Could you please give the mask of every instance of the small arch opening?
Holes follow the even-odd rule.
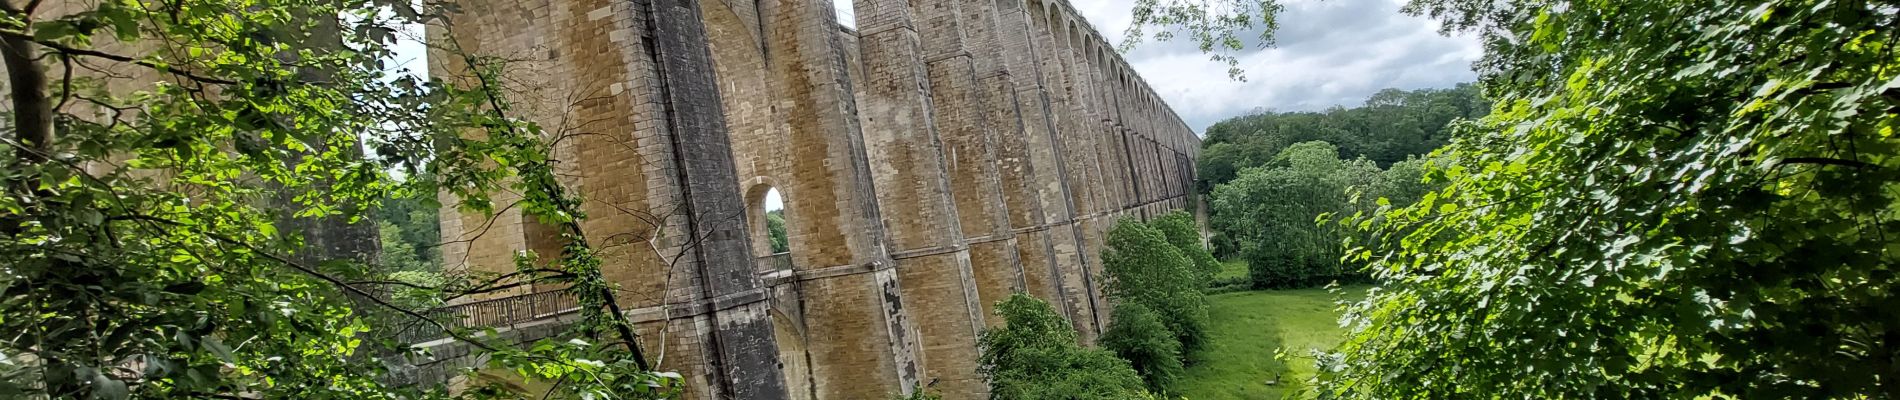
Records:
[[[792,244],[791,234],[792,219],[785,206],[785,198],[780,191],[769,183],[763,181],[749,188],[746,195],[749,229],[754,255],[758,260],[758,269],[762,271],[783,270],[792,269],[790,255]]]
[[[783,199],[775,187],[767,190],[763,202],[763,207],[766,220],[768,246],[771,254],[787,253],[790,251],[788,234],[784,210]]]
[[[791,400],[811,400],[817,398],[810,359],[807,349],[808,344],[803,329],[783,312],[777,309],[773,309],[769,312],[774,330],[774,336],[779,352],[779,365],[786,384],[786,388]]]
[[[854,7],[853,0],[832,0],[832,4],[838,25],[855,30],[857,26]]]

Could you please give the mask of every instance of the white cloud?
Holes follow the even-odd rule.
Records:
[[[1468,36],[1440,36],[1437,22],[1399,13],[1404,0],[1288,0],[1280,17],[1281,29],[1276,32],[1278,47],[1242,53],[1239,64],[1246,72],[1248,82],[1234,82],[1227,77],[1225,64],[1212,61],[1185,42],[1143,43],[1124,57],[1197,132],[1220,120],[1256,110],[1307,111],[1361,104],[1366,97],[1384,88],[1410,89],[1444,87],[1476,79],[1470,64],[1483,54],[1479,42]],[[1134,0],[1074,0],[1075,6],[1111,43],[1118,43],[1129,22]]]

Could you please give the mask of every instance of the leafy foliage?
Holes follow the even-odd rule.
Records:
[[[400,270],[386,273],[386,279],[402,283],[398,288],[392,291],[389,295],[391,302],[406,309],[426,309],[439,306],[443,303],[441,292],[431,289],[445,287],[451,283],[450,278],[441,273],[423,270]],[[395,320],[400,321],[400,317]]]
[[[1201,287],[1206,287],[1213,282],[1215,275],[1220,273],[1222,266],[1202,244],[1200,231],[1194,216],[1183,210],[1176,210],[1155,219],[1149,224],[1164,234],[1168,242],[1192,261],[1196,279]]]
[[[783,209],[771,210],[766,213],[766,222],[769,244],[773,253],[784,253],[789,251],[789,244],[785,218]]]
[[[1411,205],[1421,200],[1436,189],[1439,185],[1435,184],[1425,176],[1425,168],[1430,160],[1422,158],[1416,158],[1392,164],[1383,171],[1378,185],[1371,191],[1391,204],[1399,206]]]
[[[386,0],[207,0],[187,2],[58,2],[59,13],[0,1],[0,35],[12,102],[0,140],[9,151],[0,152],[0,260],[0,359],[11,365],[0,383],[0,397],[101,398],[426,398],[447,396],[442,387],[389,387],[381,378],[386,367],[373,357],[409,351],[388,341],[376,317],[386,313],[440,328],[444,323],[387,299],[385,286],[428,280],[385,280],[377,260],[329,256],[300,232],[279,229],[286,220],[328,219],[360,222],[390,198],[428,198],[445,191],[470,211],[493,211],[487,193],[518,192],[523,213],[562,230],[566,248],[544,268],[524,269],[511,282],[566,284],[582,299],[578,337],[620,333],[615,339],[544,342],[521,348],[451,330],[456,337],[490,353],[491,366],[514,371],[523,378],[562,382],[549,398],[665,398],[678,390],[678,375],[649,372],[579,226],[578,198],[558,184],[547,156],[551,133],[509,115],[506,98],[491,85],[501,64],[459,54],[452,45],[440,53],[467,63],[473,75],[463,84],[390,75],[384,66],[400,26],[438,20],[442,11]],[[431,295],[422,306],[495,288],[452,283],[423,289]],[[425,179],[398,180],[390,170]],[[125,73],[90,72],[102,67]]]
[[[1220,216],[1212,221],[1219,237],[1238,252],[1249,265],[1251,278],[1255,288],[1303,287],[1348,276],[1352,267],[1341,265],[1342,248],[1340,243],[1347,231],[1340,225],[1315,222],[1326,215],[1352,212],[1361,206],[1347,191],[1371,187],[1381,177],[1379,169],[1366,160],[1347,161],[1339,159],[1335,148],[1326,142],[1304,142],[1291,146],[1277,156],[1273,166],[1246,171],[1239,179],[1216,188],[1211,203],[1213,214]]]
[[[1135,303],[1124,303],[1116,306],[1113,312],[1113,318],[1097,344],[1103,348],[1114,353],[1122,359],[1127,360],[1154,392],[1165,392],[1184,371],[1180,340],[1160,321],[1160,316],[1145,306]]]
[[[1460,84],[1453,88],[1412,90],[1385,89],[1367,99],[1363,106],[1354,108],[1336,108],[1322,112],[1266,112],[1229,119],[1208,127],[1197,167],[1204,191],[1237,178],[1242,169],[1269,165],[1277,155],[1293,144],[1311,141],[1324,141],[1337,146],[1342,156],[1348,159],[1365,158],[1382,167],[1427,154],[1447,143],[1452,136],[1447,124],[1455,120],[1482,117],[1489,110],[1476,85]]]
[[[1326,142],[1305,142],[1291,145],[1264,168],[1248,169],[1239,179],[1217,187],[1211,201],[1216,243],[1233,250],[1248,264],[1253,288],[1286,288],[1315,286],[1329,281],[1361,279],[1360,262],[1341,259],[1345,255],[1341,240],[1366,237],[1351,227],[1325,221],[1377,211],[1381,204],[1407,205],[1419,200],[1432,186],[1422,178],[1422,159],[1397,162],[1384,172],[1367,160],[1339,160],[1336,148]]]
[[[1244,71],[1239,68],[1236,53],[1245,49],[1246,38],[1241,36],[1257,26],[1262,28],[1253,39],[1262,47],[1272,45],[1278,25],[1276,15],[1285,7],[1277,0],[1137,0],[1132,11],[1133,20],[1125,32],[1125,41],[1120,46],[1125,51],[1145,40],[1167,41],[1180,33],[1186,33],[1202,52],[1208,54],[1214,61],[1226,63],[1229,67],[1229,78],[1244,81]]]
[[[425,252],[418,250],[414,244],[406,240],[406,232],[399,226],[386,220],[379,219],[379,241],[381,245],[376,264],[382,268],[395,272],[410,271],[430,271],[439,270],[438,265],[431,260],[422,258],[417,254]]]
[[[1447,185],[1411,205],[1382,213],[1379,234],[1354,252],[1385,285],[1347,315],[1354,331],[1321,380],[1327,398],[1900,398],[1900,315],[1894,312],[1898,246],[1886,232],[1900,228],[1894,206],[1899,186],[1900,60],[1893,51],[1900,20],[1892,3],[1853,1],[1508,1],[1420,0],[1409,9],[1482,34],[1488,50],[1479,70],[1498,111],[1464,128],[1426,175]]]
[[[441,270],[439,246],[441,239],[439,210],[432,193],[416,193],[411,197],[399,197],[385,195],[376,211],[375,218],[379,225],[381,248],[379,265],[391,271],[437,271]]]
[[[979,341],[983,350],[979,359],[981,371],[989,378],[993,398],[1002,399],[1041,400],[1137,399],[1146,397],[1141,379],[1127,362],[1104,350],[1087,349],[1079,345],[1076,333],[1067,320],[1045,302],[1022,293],[1017,293],[997,304],[995,312],[1005,321],[1004,325],[984,331]]]
[[[1190,261],[1155,228],[1137,220],[1123,219],[1110,230],[1102,256],[1107,280],[1105,290],[1108,296],[1115,301],[1142,305],[1155,312],[1180,343],[1182,356],[1191,356],[1205,341],[1207,306],[1204,294],[1200,290],[1201,282]]]

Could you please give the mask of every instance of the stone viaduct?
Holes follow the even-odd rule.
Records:
[[[543,125],[559,140],[555,151],[568,185],[584,195],[587,234],[602,253],[652,359],[688,378],[690,398],[883,399],[927,385],[953,399],[986,398],[986,386],[977,370],[977,335],[998,322],[988,311],[996,301],[1020,290],[1052,302],[1092,341],[1107,319],[1098,254],[1106,231],[1116,219],[1198,208],[1190,191],[1199,139],[1065,0],[854,0],[855,21],[841,21],[824,0],[457,0],[463,12],[430,32],[432,46],[509,60],[502,80],[514,111]],[[464,214],[447,207],[442,217],[449,269],[510,271],[517,251],[559,252],[554,231],[507,209],[495,216]],[[764,199],[771,188],[784,195],[790,254],[770,254],[763,223]],[[429,59],[436,76],[467,76],[461,58],[438,52]],[[558,288],[525,288],[511,297]]]

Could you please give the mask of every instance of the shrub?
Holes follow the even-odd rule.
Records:
[[[1309,286],[1356,275],[1359,264],[1342,265],[1340,260],[1343,255],[1342,241],[1350,231],[1340,224],[1321,221],[1370,210],[1385,183],[1377,166],[1366,160],[1341,160],[1334,145],[1323,142],[1304,142],[1287,147],[1266,168],[1252,168],[1241,172],[1239,178],[1217,187],[1212,198],[1212,207],[1217,218],[1211,222],[1222,235],[1235,241],[1243,259],[1248,260],[1255,288],[1281,288]]]
[[[1154,311],[1143,305],[1134,303],[1124,303],[1115,307],[1112,320],[1099,342],[1102,348],[1113,352],[1129,362],[1154,391],[1162,392],[1178,378],[1183,371],[1180,342],[1160,319]]]
[[[1154,220],[1151,225],[1163,233],[1169,243],[1182,252],[1192,263],[1200,287],[1208,287],[1212,285],[1214,278],[1221,271],[1221,264],[1202,244],[1200,233],[1194,216],[1185,211],[1174,211]]]
[[[981,372],[989,378],[993,398],[1020,400],[1060,399],[1067,400],[1101,400],[1142,398],[1146,396],[1141,378],[1127,362],[1106,351],[1082,348],[1077,341],[1077,336],[1067,319],[1059,315],[1045,302],[1020,292],[997,304],[996,314],[1004,319],[1004,325],[984,332],[978,340],[983,351],[979,359]]]
[[[1107,283],[1106,287],[1108,296],[1120,302],[1141,304],[1156,312],[1181,343],[1183,356],[1191,355],[1203,343],[1206,329],[1207,305],[1191,263],[1177,248],[1167,242],[1159,230],[1135,220],[1122,220],[1110,231],[1103,257]]]

